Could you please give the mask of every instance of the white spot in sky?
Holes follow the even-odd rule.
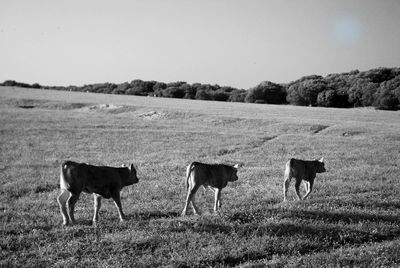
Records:
[[[342,44],[347,45],[353,45],[357,43],[360,37],[361,31],[360,23],[355,17],[351,16],[341,16],[343,17],[338,17],[335,19],[334,26],[335,36],[337,41]]]

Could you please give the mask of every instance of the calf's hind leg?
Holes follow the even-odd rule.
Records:
[[[287,171],[285,171],[284,178],[284,182],[283,187],[284,201],[283,199],[284,203],[287,199],[287,195],[291,180],[292,177],[291,176],[289,172]]]
[[[66,190],[62,190],[60,195],[57,198],[58,204],[59,202],[60,210],[62,215],[63,221],[63,225],[68,225],[69,223],[69,218],[67,210],[67,205],[66,205],[68,198],[69,200],[70,193]]]
[[[301,181],[303,180],[299,179],[296,178],[295,186],[295,190],[299,201],[300,200],[302,199],[300,193],[300,189]]]
[[[74,212],[75,205],[79,198],[79,194],[74,194],[72,192],[68,200],[69,217],[72,224],[74,224],[75,223]]]
[[[313,184],[314,183],[305,181],[306,189],[306,194],[304,195],[303,200],[307,198],[310,194],[312,190],[313,186]]]
[[[199,187],[200,186],[194,186],[192,189],[191,184],[188,188],[188,191],[186,199],[185,206],[181,214],[183,216],[185,216],[187,213],[187,209],[189,205],[189,203],[191,203],[193,210],[194,214],[199,214],[199,212],[197,207],[195,204],[195,195]]]
[[[117,192],[113,194],[112,198],[114,201],[116,207],[117,207],[119,215],[120,220],[122,223],[125,219],[125,216],[122,209],[122,206],[120,198],[120,194],[121,193]]]

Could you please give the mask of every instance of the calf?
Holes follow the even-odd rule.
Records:
[[[98,217],[98,213],[101,205],[101,197],[108,199],[112,198],[118,210],[120,221],[123,221],[125,217],[122,210],[120,195],[122,187],[138,183],[138,179],[136,175],[136,170],[132,164],[128,167],[119,167],[97,166],[69,161],[68,161],[61,164],[60,179],[60,185],[61,193],[57,199],[59,203],[64,225],[68,225],[70,220],[72,224],[75,222],[74,215],[74,207],[79,198],[81,192],[89,193],[93,193],[94,199],[94,209],[93,224],[95,225]]]
[[[207,164],[196,162],[192,162],[187,168],[186,172],[186,176],[187,196],[185,206],[181,214],[184,217],[187,213],[187,207],[191,202],[194,214],[199,214],[199,211],[195,204],[195,195],[200,186],[208,187],[214,191],[215,197],[214,208],[214,212],[218,212],[221,207],[221,199],[220,201],[221,190],[227,186],[228,181],[234,181],[238,180],[237,171],[239,165],[232,166],[221,164]]]
[[[287,198],[287,194],[291,179],[294,177],[296,179],[295,186],[296,193],[299,200],[307,198],[310,194],[312,190],[316,173],[322,173],[326,171],[324,165],[324,161],[322,157],[321,159],[312,161],[294,159],[290,159],[286,164],[284,174],[284,202]],[[306,193],[302,199],[299,191],[300,185],[304,179],[305,185]]]

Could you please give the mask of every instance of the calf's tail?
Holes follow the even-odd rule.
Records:
[[[284,173],[284,177],[285,181],[286,179],[290,179],[291,168],[293,164],[292,165],[293,159],[291,159],[286,163]]]
[[[66,162],[62,164],[60,168],[60,189],[61,191],[66,190],[68,190],[69,186],[66,180],[65,179],[65,173],[67,166],[67,162]]]
[[[195,163],[194,161],[193,163],[192,163],[187,167],[186,174],[186,181],[185,179],[186,185],[187,190],[189,187],[189,178],[192,170],[193,170]]]

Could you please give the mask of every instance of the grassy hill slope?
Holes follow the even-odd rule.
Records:
[[[69,92],[1,87],[0,92],[1,151],[0,176],[0,266],[136,266],[235,266],[243,264],[266,265],[277,267],[300,266],[387,266],[400,264],[400,186],[399,182],[400,122],[398,112],[378,111],[371,109],[337,109],[247,104]],[[93,200],[90,195],[82,194],[76,209],[77,226],[61,227],[61,217],[56,199],[59,192],[59,167],[63,160],[71,160],[117,166],[134,162],[138,170],[139,184],[122,189],[122,205],[130,220],[120,224],[113,203],[107,200],[103,201],[98,227],[92,227]],[[223,211],[221,215],[212,215],[213,193],[200,189],[196,197],[203,216],[179,217],[185,198],[184,174],[186,166],[194,160],[214,163],[245,164],[238,174],[240,178],[222,191]],[[283,164],[291,157],[313,159],[325,156],[327,172],[317,176],[314,190],[309,200],[296,202],[293,187],[289,193],[289,202],[282,203]]]

